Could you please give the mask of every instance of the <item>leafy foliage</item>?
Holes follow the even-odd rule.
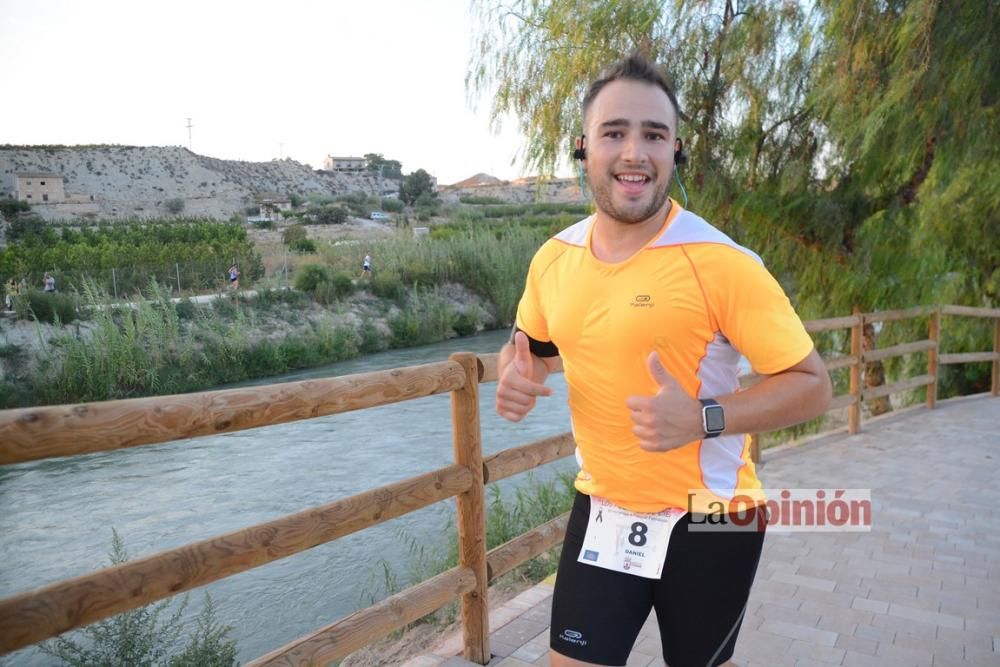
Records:
[[[406,176],[400,185],[399,198],[408,205],[414,205],[422,195],[433,197],[434,193],[434,185],[433,180],[429,173],[422,169],[418,170]]]
[[[80,227],[47,223],[27,226],[20,230],[15,242],[0,251],[0,276],[24,277],[30,284],[40,284],[43,271],[58,271],[60,289],[64,291],[82,291],[84,281],[89,280],[111,293],[131,293],[144,287],[152,276],[164,283],[195,289],[217,286],[227,266],[236,260],[240,265],[243,279],[249,283],[263,275],[263,265],[250,240],[243,225],[196,219],[182,219],[175,221],[145,221],[101,222],[96,225]]]
[[[579,100],[603,67],[634,51],[661,63],[676,88],[690,161],[681,173],[695,211],[762,256],[807,319],[846,313],[855,305],[866,311],[938,303],[995,307],[1000,301],[1000,182],[1000,143],[987,139],[1000,136],[1000,7],[997,3],[942,4],[936,0],[819,0],[688,0],[609,3],[598,0],[477,0],[478,44],[466,79],[472,93],[493,93],[493,122],[513,113],[527,142],[520,158],[528,165],[551,170],[570,149],[568,138],[579,134],[582,122]],[[945,379],[970,389],[982,381],[982,370],[971,383],[955,374]],[[973,349],[988,349],[990,340],[983,335]],[[973,324],[957,323],[957,336]]]
[[[72,667],[114,667],[127,665],[133,667],[231,667],[236,665],[236,642],[228,637],[232,627],[218,623],[211,599],[206,595],[205,609],[197,619],[197,631],[182,653],[171,655],[184,630],[183,616],[187,603],[187,596],[170,616],[163,617],[172,604],[170,600],[123,613],[105,621],[88,626],[80,632],[82,641],[64,637],[42,643],[38,649]],[[117,531],[112,530],[111,565],[122,564],[128,560],[128,554]]]
[[[402,169],[402,164],[398,161],[385,159],[382,154],[365,154],[364,157],[366,161],[367,170],[371,172],[375,172],[386,178],[398,180],[403,178]]]
[[[164,210],[173,215],[178,215],[184,210],[186,203],[184,199],[179,197],[165,200],[163,203]]]
[[[31,208],[29,203],[25,201],[5,198],[0,198],[0,215],[8,219],[15,218],[20,214],[30,212]]]
[[[293,243],[307,238],[307,233],[305,227],[300,224],[294,224],[287,227],[282,234],[282,239],[284,243],[290,245]]]
[[[57,293],[47,293],[37,290],[30,290],[15,297],[15,311],[20,319],[34,319],[40,322],[68,324],[77,319],[77,309],[74,299],[68,295]]]

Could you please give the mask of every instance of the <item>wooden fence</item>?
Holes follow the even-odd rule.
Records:
[[[485,533],[485,485],[572,454],[575,444],[568,433],[482,457],[479,416],[479,384],[497,380],[497,356],[455,353],[448,361],[350,376],[182,395],[0,411],[0,465],[145,445],[289,422],[378,406],[447,392],[451,393],[454,465],[260,524],[28,591],[0,600],[0,655],[337,539],[442,500],[457,496],[459,565],[248,663],[252,665],[321,665],[330,663],[460,598],[465,659],[484,665],[490,660],[487,583],[563,541],[567,514],[557,518],[487,552]],[[810,332],[850,329],[851,353],[826,359],[827,369],[850,368],[850,391],[834,398],[829,410],[848,408],[850,434],[860,430],[862,402],[927,386],[927,407],[934,408],[938,366],[953,363],[992,362],[992,395],[1000,391],[1000,309],[942,306],[862,314],[805,322]],[[944,315],[994,319],[993,352],[940,353],[938,340]],[[878,387],[861,390],[861,370],[864,363],[927,351],[927,373]],[[927,317],[927,339],[862,353],[864,324]],[[759,439],[754,436],[754,458],[759,460]]]

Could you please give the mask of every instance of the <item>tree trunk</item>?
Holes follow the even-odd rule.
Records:
[[[885,385],[885,378],[884,367],[881,361],[865,362],[864,375],[864,387],[869,388]],[[890,412],[893,409],[888,395],[866,402],[871,416],[876,416]],[[862,347],[865,352],[876,349],[876,333],[873,325],[869,323],[864,323]]]
[[[721,78],[721,68],[725,45],[729,29],[734,17],[734,12],[731,0],[726,0],[723,15],[722,25],[716,37],[716,45],[715,60],[711,79],[708,88],[708,95],[704,108],[704,114],[700,125],[697,145],[699,156],[695,181],[699,188],[703,185],[705,174],[705,167],[711,160],[711,154],[715,147],[714,142],[713,131],[723,90]]]

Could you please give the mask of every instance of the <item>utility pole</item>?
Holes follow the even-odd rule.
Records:
[[[279,143],[279,159],[283,159],[283,143]]]
[[[193,126],[191,122],[192,118],[188,117],[187,120],[188,121],[187,126],[189,137],[189,150],[192,150],[192,135],[191,130]]]

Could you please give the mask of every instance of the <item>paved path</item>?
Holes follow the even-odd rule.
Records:
[[[742,667],[898,666],[945,667],[957,665],[1000,666],[1000,399],[981,396],[942,402],[932,411],[920,408],[863,423],[864,433],[851,437],[834,435],[794,448],[766,452],[760,476],[767,488],[872,488],[872,532],[769,534],[734,659]],[[544,582],[490,613],[492,666],[548,665],[548,624],[552,587]],[[436,647],[432,653],[409,660],[407,667],[472,666],[461,658],[461,637],[457,634]],[[635,645],[627,666],[663,665],[657,629],[650,618]]]

